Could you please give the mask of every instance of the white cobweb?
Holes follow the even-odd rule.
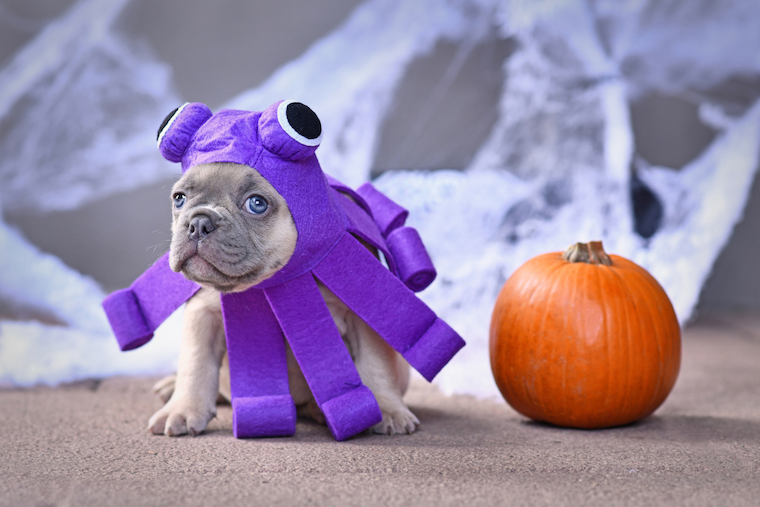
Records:
[[[409,63],[428,52],[442,39],[470,47],[499,30],[498,36],[515,38],[519,49],[504,62],[505,79],[496,124],[466,171],[400,171],[383,174],[375,184],[411,211],[409,224],[418,228],[436,264],[440,277],[420,296],[469,342],[435,380],[444,391],[490,396],[497,392],[488,370],[488,325],[497,292],[510,273],[533,255],[562,249],[573,242],[602,239],[607,251],[625,256],[649,269],[667,291],[682,323],[689,318],[713,263],[742,213],[760,154],[760,102],[730,112],[701,92],[737,74],[760,74],[760,33],[750,27],[760,25],[760,9],[750,0],[721,3],[702,1],[436,1],[368,0],[345,23],[258,86],[229,101],[225,106],[259,111],[280,98],[295,98],[309,104],[321,118],[325,136],[318,155],[325,171],[354,186],[369,179],[380,129]],[[167,171],[153,152],[153,125],[142,112],[154,106],[167,111],[180,102],[170,87],[166,67],[111,28],[127,0],[120,3],[84,0],[46,30],[0,73],[0,146],[13,148],[0,165],[4,185],[0,191],[3,206],[33,205],[50,210],[77,206],[91,197],[160,179]],[[90,376],[170,370],[176,360],[177,316],[141,351],[119,354],[98,305],[103,295],[94,283],[29,244],[21,235],[0,223],[0,295],[13,295],[21,304],[43,309],[66,325],[5,321],[0,324],[0,382],[19,384],[52,383]],[[720,132],[706,150],[684,168],[642,167],[638,174],[664,204],[662,225],[651,239],[644,240],[634,232],[629,177],[634,148],[628,102],[653,90],[698,101],[703,118]],[[119,95],[104,97],[80,124],[65,121],[88,95],[118,82]],[[61,120],[24,145],[24,132],[38,127],[51,109]],[[45,49],[60,36],[70,49],[53,54]],[[109,20],[90,32],[82,29],[95,14]],[[63,72],[69,81],[52,87],[54,99],[46,98],[52,80]],[[41,153],[30,148],[49,140],[53,143]],[[22,175],[17,167],[33,168]]]
[[[170,69],[114,30],[114,24],[129,0],[83,0],[46,27],[0,71],[0,209],[50,211],[72,209],[88,201],[150,183],[173,173],[172,168],[163,163],[154,146],[154,110],[169,111],[180,102],[170,83]],[[0,220],[0,299],[14,314],[43,316],[42,321],[0,321],[0,384],[52,383],[119,373],[148,373],[172,368],[178,342],[176,333],[161,329],[162,340],[156,340],[158,352],[142,351],[135,355],[123,355],[116,346],[100,304],[105,295],[96,283],[28,242],[19,232]]]

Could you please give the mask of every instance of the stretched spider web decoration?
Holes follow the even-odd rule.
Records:
[[[689,319],[712,265],[742,214],[760,154],[760,106],[756,90],[741,101],[727,100],[717,92],[725,82],[760,75],[760,9],[756,2],[564,0],[526,1],[435,1],[367,0],[343,24],[259,85],[230,100],[225,107],[257,111],[286,96],[308,103],[320,116],[325,132],[318,159],[326,172],[355,188],[370,178],[382,127],[410,64],[446,41],[465,51],[490,38],[515,40],[516,48],[503,62],[503,80],[496,121],[465,171],[397,171],[383,173],[373,184],[411,212],[409,224],[419,230],[441,275],[420,297],[466,339],[468,345],[435,379],[443,391],[497,395],[493,380],[482,370],[487,361],[487,327],[498,288],[513,270],[535,254],[560,250],[579,240],[602,239],[607,250],[627,257],[648,269],[665,288],[682,323]],[[45,211],[74,208],[96,197],[160,180],[173,172],[154,153],[152,142],[155,119],[147,111],[167,111],[181,101],[170,85],[167,67],[113,28],[128,1],[82,0],[46,28],[0,72],[1,209],[32,207]],[[33,320],[0,322],[0,382],[16,384],[51,383],[90,376],[169,371],[176,359],[177,316],[171,318],[148,348],[123,355],[116,350],[98,303],[104,295],[95,283],[29,243],[19,232],[0,222],[0,300],[50,314],[54,324]],[[700,154],[680,168],[648,165],[638,156],[630,116],[630,103],[649,93],[662,93],[695,103],[701,121],[716,133]],[[84,98],[98,102],[98,108],[78,108]]]

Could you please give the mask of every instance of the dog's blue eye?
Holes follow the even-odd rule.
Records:
[[[254,214],[263,214],[268,208],[268,203],[263,197],[259,196],[252,196],[246,201],[247,210]]]
[[[186,196],[182,193],[176,193],[173,197],[175,210],[176,209],[181,209],[184,205],[186,201]]]

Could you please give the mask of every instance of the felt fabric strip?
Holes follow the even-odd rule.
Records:
[[[391,231],[386,238],[388,247],[398,267],[398,275],[402,282],[414,292],[420,292],[429,286],[434,280],[437,274],[433,264],[416,229],[404,226]]]
[[[347,187],[333,178],[327,178],[331,186],[337,191],[338,199],[348,218],[348,231],[370,244],[382,252],[391,272],[398,277],[414,292],[421,292],[433,282],[437,273],[417,231],[410,227],[401,227],[408,212],[382,194],[369,184],[363,186],[365,194],[369,196],[377,215],[381,217],[385,216],[385,229],[389,231],[385,235],[380,232],[383,225],[376,223],[371,212],[367,212],[359,203],[364,198],[356,192],[350,193],[351,199],[345,195]]]
[[[233,435],[237,438],[245,438],[291,436],[295,433],[296,411],[291,395],[277,396],[241,397],[232,399],[233,419]]]
[[[319,407],[324,413],[328,426],[336,440],[343,440],[380,422],[382,418],[380,410],[370,390],[364,386],[312,274],[308,273],[276,286],[264,290],[266,296]]]
[[[347,196],[363,210],[367,214],[372,218],[374,224],[374,218],[372,214],[372,211],[369,205],[365,200],[358,192],[342,182],[331,176],[325,173],[325,175],[330,186],[335,190]]]
[[[262,290],[251,288],[244,292],[223,294],[221,299],[229,362],[233,413],[233,434],[238,438],[293,435],[295,431],[296,409],[289,388],[287,362],[284,336]]]
[[[365,201],[369,206],[374,219],[380,229],[383,236],[387,237],[390,232],[404,224],[409,213],[406,209],[402,207],[376,189],[371,183],[368,182],[357,188],[356,193],[363,197]]]
[[[444,323],[408,288],[397,278],[376,261],[373,255],[347,232],[336,247],[313,271],[317,278],[396,350],[430,382],[440,370],[466,343]],[[427,353],[430,359],[425,359]]]
[[[385,258],[389,268],[394,275],[398,274],[396,263],[385,239],[380,233],[378,227],[367,213],[358,205],[345,196],[336,191],[336,198],[343,208],[348,220],[347,230],[367,243],[381,251]]]
[[[200,285],[186,279],[183,275],[172,271],[168,262],[169,253],[165,253],[128,288],[114,292],[103,301],[103,306],[121,350],[126,351],[142,346],[149,341],[160,324],[200,289]]]
[[[149,328],[142,310],[134,293],[130,287],[113,292],[104,300],[102,304],[117,342],[122,351],[132,350],[145,344],[152,339],[154,331]]]

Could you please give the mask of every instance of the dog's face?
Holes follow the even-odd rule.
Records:
[[[295,250],[297,231],[285,199],[256,170],[244,165],[228,163],[214,163],[195,166],[188,170],[172,189],[173,220],[170,265],[173,270],[202,285],[212,287],[221,292],[234,292],[243,290],[272,276],[287,263]]]

